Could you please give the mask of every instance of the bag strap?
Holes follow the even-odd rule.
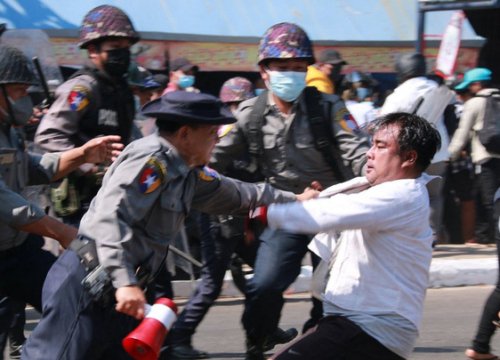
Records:
[[[332,103],[328,101],[323,101],[321,94],[315,87],[306,87],[304,92],[307,117],[309,121],[310,128],[315,144],[316,149],[321,153],[324,159],[331,167],[335,175],[340,182],[345,181],[353,177],[348,173],[343,165],[343,161],[340,155],[338,144],[332,133],[331,118],[331,109],[340,99]]]
[[[268,91],[266,90],[261,93],[258,97],[256,101],[250,114],[250,120],[248,124],[248,135],[247,133],[248,149],[250,155],[256,158],[260,158],[264,154],[263,136],[262,129],[264,122],[264,115],[267,103]]]

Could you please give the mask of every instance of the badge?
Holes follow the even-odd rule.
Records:
[[[89,102],[88,93],[89,95],[89,89],[80,85],[76,85],[78,86],[73,87],[69,94],[68,99],[69,106],[72,111],[80,111],[84,109],[84,108],[88,106]]]
[[[139,188],[142,193],[146,194],[151,193],[157,189],[163,182],[167,172],[165,166],[156,158],[152,157],[147,162],[139,177]]]
[[[203,180],[204,181],[210,182],[216,179],[220,179],[220,176],[218,172],[213,169],[209,168],[208,166],[204,166],[198,173],[199,175],[199,179]]]
[[[359,127],[356,122],[352,115],[350,114],[346,108],[343,108],[336,113],[336,119],[337,121],[344,130],[351,133],[354,132],[359,131]]]

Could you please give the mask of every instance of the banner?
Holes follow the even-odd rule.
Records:
[[[454,74],[455,66],[457,61],[457,57],[460,46],[461,40],[462,25],[465,15],[463,11],[454,12],[442,38],[436,62],[436,71],[442,74],[446,79]]]

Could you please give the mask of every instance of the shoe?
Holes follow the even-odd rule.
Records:
[[[246,353],[245,360],[265,360],[264,355],[264,350],[262,345],[262,341],[257,341],[247,336],[246,341]]]
[[[171,345],[170,354],[169,359],[173,360],[182,359],[193,359],[191,360],[200,359],[205,359],[209,357],[208,353],[200,350],[195,349],[193,346],[184,344],[180,344],[176,345]]]
[[[11,360],[17,359],[21,359],[21,352],[23,345],[12,345],[12,343],[9,347],[9,355]]]
[[[284,344],[289,342],[295,338],[298,334],[298,332],[295,328],[291,328],[286,330],[280,329],[282,328],[277,328],[275,332],[270,336],[267,339],[264,343],[263,348],[264,352],[268,351],[274,348],[278,344]]]
[[[498,360],[498,358],[496,355],[492,354],[485,354],[474,351],[476,350],[471,349],[467,349],[465,352],[465,355],[471,360]]]

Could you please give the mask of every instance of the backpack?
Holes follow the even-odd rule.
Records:
[[[486,101],[485,110],[483,120],[483,125],[482,129],[478,130],[477,133],[480,143],[484,146],[487,151],[491,153],[500,154],[500,91],[495,91],[489,95],[485,95]]]
[[[324,99],[319,91],[314,87],[307,86],[304,91],[307,117],[309,121],[310,129],[314,139],[316,149],[320,152],[325,160],[331,167],[338,181],[342,182],[355,177],[351,169],[343,165],[343,161],[340,155],[340,150],[337,142],[332,133],[331,120],[331,110],[333,105],[342,100],[336,96],[332,96],[331,100]],[[264,114],[267,103],[268,91],[264,91],[258,97],[251,112],[247,137],[250,155],[256,160],[257,164],[261,163],[260,160],[264,152],[262,127],[264,123]]]

